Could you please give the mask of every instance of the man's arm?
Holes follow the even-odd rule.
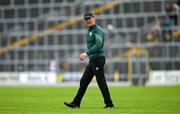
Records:
[[[93,53],[97,52],[100,47],[102,47],[103,43],[103,33],[101,32],[97,32],[99,33],[94,33],[95,37],[95,42],[96,42],[91,49],[88,50],[87,53],[89,56],[89,53]]]

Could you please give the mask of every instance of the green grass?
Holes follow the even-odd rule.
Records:
[[[112,98],[116,107],[117,108],[111,109],[103,109],[104,105],[102,97],[100,91],[98,87],[89,87],[82,101],[81,108],[79,109],[71,109],[64,106],[63,103],[65,101],[71,101],[77,91],[78,87],[0,87],[0,114],[121,114],[119,113],[126,114],[145,114],[149,113],[160,114],[180,114],[180,86],[150,87],[127,87],[109,86]]]

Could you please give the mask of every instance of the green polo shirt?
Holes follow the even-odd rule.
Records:
[[[88,55],[90,61],[98,57],[105,57],[104,48],[104,33],[101,27],[95,24],[96,25],[92,25],[94,26],[89,27],[87,34],[87,41],[86,39],[87,43],[87,51],[86,51]]]

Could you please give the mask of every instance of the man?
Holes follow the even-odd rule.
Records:
[[[94,75],[96,76],[97,82],[102,94],[104,99],[104,103],[106,104],[104,108],[114,108],[114,106],[111,99],[107,84],[105,79],[104,72],[105,57],[104,50],[104,33],[100,27],[95,23],[95,18],[93,14],[91,13],[88,13],[84,14],[84,21],[87,26],[88,26],[87,39],[87,51],[83,53],[80,54],[80,60],[82,61],[86,59],[87,57],[89,58],[89,62],[86,68],[80,81],[80,86],[78,91],[72,102],[64,102],[65,105],[72,108],[80,108],[80,104],[83,96],[84,96],[86,90]]]

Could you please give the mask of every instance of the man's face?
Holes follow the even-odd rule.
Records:
[[[85,24],[89,27],[95,24],[95,18],[93,17],[89,17],[85,19],[84,20]]]

